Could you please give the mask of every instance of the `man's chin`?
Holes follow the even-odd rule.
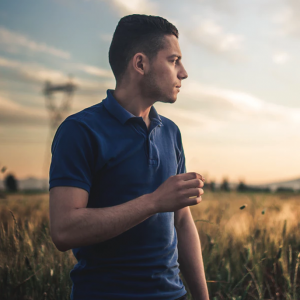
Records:
[[[168,103],[172,103],[176,102],[177,98],[177,94],[175,95],[172,96],[174,97],[169,97],[167,100]]]
[[[165,101],[163,102],[167,103],[172,103],[176,102],[177,98],[169,98]]]
[[[176,96],[175,95],[172,99],[172,102],[175,102],[177,99],[177,93]]]
[[[174,97],[162,97],[160,101],[159,99],[158,102],[167,103],[172,103],[176,102],[177,98],[177,95],[172,96]]]

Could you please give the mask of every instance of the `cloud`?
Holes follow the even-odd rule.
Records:
[[[99,77],[110,78],[114,78],[114,76],[111,70],[107,70],[103,69],[93,66],[81,64],[79,64],[75,66],[80,70],[84,71],[85,73]]]
[[[31,52],[37,53],[44,53],[61,58],[68,59],[71,57],[70,53],[47,45],[43,43],[39,43],[29,38],[24,35],[11,31],[5,28],[0,26],[0,48],[8,52],[13,53],[19,53],[24,52],[24,50]]]
[[[273,21],[279,25],[279,29],[278,29],[277,33],[284,36],[289,35],[300,37],[300,21],[299,17],[300,11],[300,2],[297,0],[286,0],[284,1],[284,5],[273,17]]]
[[[106,0],[106,2],[112,6],[121,16],[132,14],[140,14],[155,15],[157,12],[157,4],[151,2],[147,0],[129,0],[131,1],[125,0]]]
[[[42,86],[47,80],[54,84],[61,84],[68,81],[66,74],[62,71],[50,69],[34,63],[25,63],[18,61],[14,60],[10,60],[0,56],[0,68],[9,70],[9,75],[13,80],[17,80],[23,82],[29,83]],[[102,82],[80,78],[75,78],[71,81],[79,87],[78,92],[84,94],[94,93],[101,92],[112,86],[115,83],[112,81],[102,81]],[[88,71],[98,76],[102,75],[106,77],[111,78],[111,74],[107,71],[90,66],[81,65],[79,66],[84,66],[84,71],[88,73]]]
[[[189,135],[193,135],[199,131],[199,128],[203,129],[204,127],[206,131],[214,130],[220,127],[221,123],[217,120],[209,116],[204,114],[198,109],[193,110],[182,108],[178,106],[156,103],[154,106],[156,107],[159,114],[168,118],[174,121],[181,128],[188,127],[188,131],[187,131]]]
[[[243,58],[240,52],[243,46],[244,36],[226,31],[221,25],[216,22],[213,18],[195,16],[193,13],[190,17],[198,22],[197,26],[193,26],[194,30],[186,29],[184,34],[192,42],[202,46],[211,51],[217,54],[221,54],[233,60],[239,60]],[[132,14],[142,14],[155,15],[159,14],[159,7],[157,4],[147,0],[134,0],[130,1],[120,0],[111,0],[113,1],[104,0],[116,9],[121,16]],[[204,16],[207,12],[211,15],[219,14],[220,11],[224,11],[231,12],[236,10],[231,0],[222,1],[216,0],[212,1],[205,0],[200,3],[204,10],[203,9]],[[100,38],[104,40],[111,41],[112,36],[104,35]],[[166,15],[167,19],[175,24],[177,23]],[[194,6],[199,3],[192,0],[192,2],[196,2]],[[203,21],[199,23],[199,19]],[[184,30],[180,30],[182,33]]]
[[[230,53],[231,54],[235,53],[236,54],[242,49],[242,45],[244,40],[243,36],[231,33],[225,31],[225,29],[212,19],[203,19],[195,28],[193,31],[186,31],[185,33],[190,40],[208,49],[209,50],[219,54],[226,54]]]
[[[48,125],[48,117],[46,111],[42,109],[32,108],[27,107],[16,103],[8,99],[7,99],[0,95],[0,126],[3,125]]]
[[[285,64],[290,58],[289,54],[285,52],[277,52],[279,53],[275,53],[272,58],[274,63],[277,64]]]
[[[237,4],[237,1],[233,0],[205,0],[207,1],[202,1],[204,2],[215,10],[219,12],[231,12],[229,13],[235,12]]]
[[[261,122],[267,125],[268,123],[274,123],[278,125],[289,124],[300,125],[300,108],[292,108],[267,102],[250,94],[238,91],[223,89],[215,87],[201,85],[196,82],[185,83],[185,86],[182,97],[192,100],[192,103],[198,105],[199,109],[203,114],[207,114],[212,117],[213,116],[220,121],[228,121],[232,122],[236,121],[251,122]]]
[[[170,119],[176,123],[182,132],[186,142],[190,145],[190,149],[200,147],[214,147],[219,146],[224,149],[223,146],[250,147],[264,147],[268,145],[276,148],[280,145],[299,145],[300,115],[300,108],[292,108],[268,102],[245,92],[221,88],[213,86],[202,85],[197,82],[185,82],[175,104],[169,105],[162,103],[154,103],[158,113]]]
[[[265,124],[268,122],[274,123],[283,122],[287,124],[300,124],[300,109],[285,107],[286,106],[269,103],[247,93],[210,86],[201,85],[197,82],[188,81],[184,83],[180,96],[189,100],[182,102],[178,102],[179,107],[182,111],[175,111],[173,106],[168,108],[173,116],[179,116],[184,120],[186,124],[195,122],[200,126],[204,124],[213,123],[214,127],[222,122],[232,122],[236,121],[255,122],[259,121]],[[45,81],[48,80],[55,84],[60,84],[67,81],[66,74],[61,71],[49,69],[36,64],[25,63],[13,60],[6,59],[0,56],[0,69],[3,68],[7,69],[14,80],[18,80],[29,83],[38,84],[42,88]],[[97,81],[80,78],[73,78],[74,84],[78,85],[78,94],[82,95],[90,95],[103,94],[108,88],[112,88],[114,81]],[[109,75],[103,70],[89,66],[81,65],[87,67],[86,71],[91,71],[95,76]],[[201,112],[199,117],[197,111]],[[183,103],[183,107],[179,106]]]
[[[45,81],[50,81],[52,85],[67,83],[68,79],[64,72],[57,70],[49,69],[34,63],[26,63],[14,60],[7,59],[0,56],[0,70],[4,68],[6,72],[2,72],[1,78],[10,79],[16,84],[20,82],[32,85],[34,87],[40,87],[32,93],[34,97],[37,93],[41,98]],[[49,115],[44,107],[40,107],[40,103],[31,103],[39,107],[32,107],[24,106],[11,100],[11,97],[4,96],[2,92],[0,96],[0,127],[3,125],[44,125],[48,124]],[[107,89],[114,87],[114,80],[102,81],[90,80],[82,78],[75,78],[71,80],[79,88],[75,91],[75,95],[70,109],[69,114],[74,113],[83,109],[88,106],[92,105],[101,101]],[[111,74],[106,74],[105,70],[100,69],[90,66],[80,65],[86,67],[86,72],[90,72],[99,77],[105,76],[105,78],[112,77]],[[58,104],[62,98],[61,92],[54,95],[54,103]],[[23,97],[34,98],[29,94]],[[79,68],[76,64],[75,67]]]
[[[214,142],[232,143],[239,144],[239,143],[250,144],[256,142],[261,142],[278,143],[278,141],[290,143],[292,141],[299,140],[298,135],[300,124],[300,108],[292,108],[268,102],[245,92],[220,88],[213,86],[202,85],[195,81],[184,83],[177,102],[171,106],[160,103],[155,103],[158,113],[171,119],[183,130],[185,135],[192,140],[200,140],[207,143]]]
[[[100,34],[101,41],[102,40],[106,42],[111,42],[112,41],[113,33],[109,34]]]
[[[204,11],[211,13],[218,13],[216,14],[224,13],[229,14],[231,15],[236,13],[238,8],[238,1],[236,0],[188,0],[189,4],[188,5],[192,7],[199,5],[201,6],[201,10]],[[186,3],[185,1],[185,5],[187,5]]]
[[[0,96],[0,131],[8,125],[24,126],[49,125],[50,121],[50,116],[55,117],[56,113],[55,111],[53,112],[48,111],[44,105],[41,105],[43,98],[40,96],[35,103],[32,102],[30,107],[16,102],[12,100],[19,96],[17,95],[12,96],[1,93]],[[81,94],[76,95],[70,102],[70,107],[64,112],[59,113],[63,119],[69,115],[76,113],[86,108],[102,101],[105,97],[105,92],[97,95],[88,96]],[[55,106],[59,106],[61,102],[64,98],[61,94],[55,94],[51,101]],[[25,96],[32,98],[30,95]]]
[[[45,68],[37,64],[33,63],[25,63],[18,61],[14,60],[10,60],[0,56],[0,68],[4,68],[12,71],[15,78],[27,82],[34,83],[38,83],[43,82],[47,80],[58,82],[60,82],[66,79],[66,75],[60,71],[53,70]]]

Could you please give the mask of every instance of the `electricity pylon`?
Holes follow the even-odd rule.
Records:
[[[46,81],[44,86],[43,93],[45,97],[45,102],[49,115],[49,125],[50,125],[46,147],[45,155],[45,159],[43,169],[43,177],[48,179],[49,173],[51,153],[51,148],[52,140],[56,131],[58,127],[67,115],[70,109],[74,93],[77,88],[77,86],[71,82],[71,76],[69,76],[69,80],[66,84],[54,85],[50,81]],[[60,93],[62,94],[60,102],[55,96]],[[45,186],[45,189],[49,188]]]

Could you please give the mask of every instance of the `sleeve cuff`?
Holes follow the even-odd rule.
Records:
[[[51,180],[49,183],[49,190],[54,187],[59,186],[68,186],[81,188],[85,190],[89,193],[90,191],[90,187],[87,183],[80,181],[76,180],[64,179],[58,179],[54,180]]]

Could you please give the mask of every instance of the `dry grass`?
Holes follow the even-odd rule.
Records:
[[[207,280],[211,299],[300,299],[299,277],[300,223],[299,195],[242,194],[232,193],[206,193],[199,205],[190,207],[200,236]],[[60,299],[65,300],[70,298],[71,283],[69,273],[76,261],[71,251],[61,253],[54,246],[49,235],[49,224],[48,195],[19,195],[10,195],[7,199],[0,199],[0,291],[1,299]]]
[[[219,281],[208,283],[211,297],[217,299],[259,299],[300,299],[299,282],[299,272],[297,264],[300,247],[300,238],[299,234],[300,222],[299,195],[249,194],[235,193],[207,193],[200,205],[191,208],[192,213],[201,239],[204,262],[208,281]]]
[[[71,251],[63,253],[59,252],[53,244],[49,235],[49,220],[48,195],[14,195],[8,197],[8,199],[0,199],[0,218],[1,222],[0,227],[0,291],[1,299],[35,299],[70,299],[71,281],[69,277],[69,272],[76,261]]]

